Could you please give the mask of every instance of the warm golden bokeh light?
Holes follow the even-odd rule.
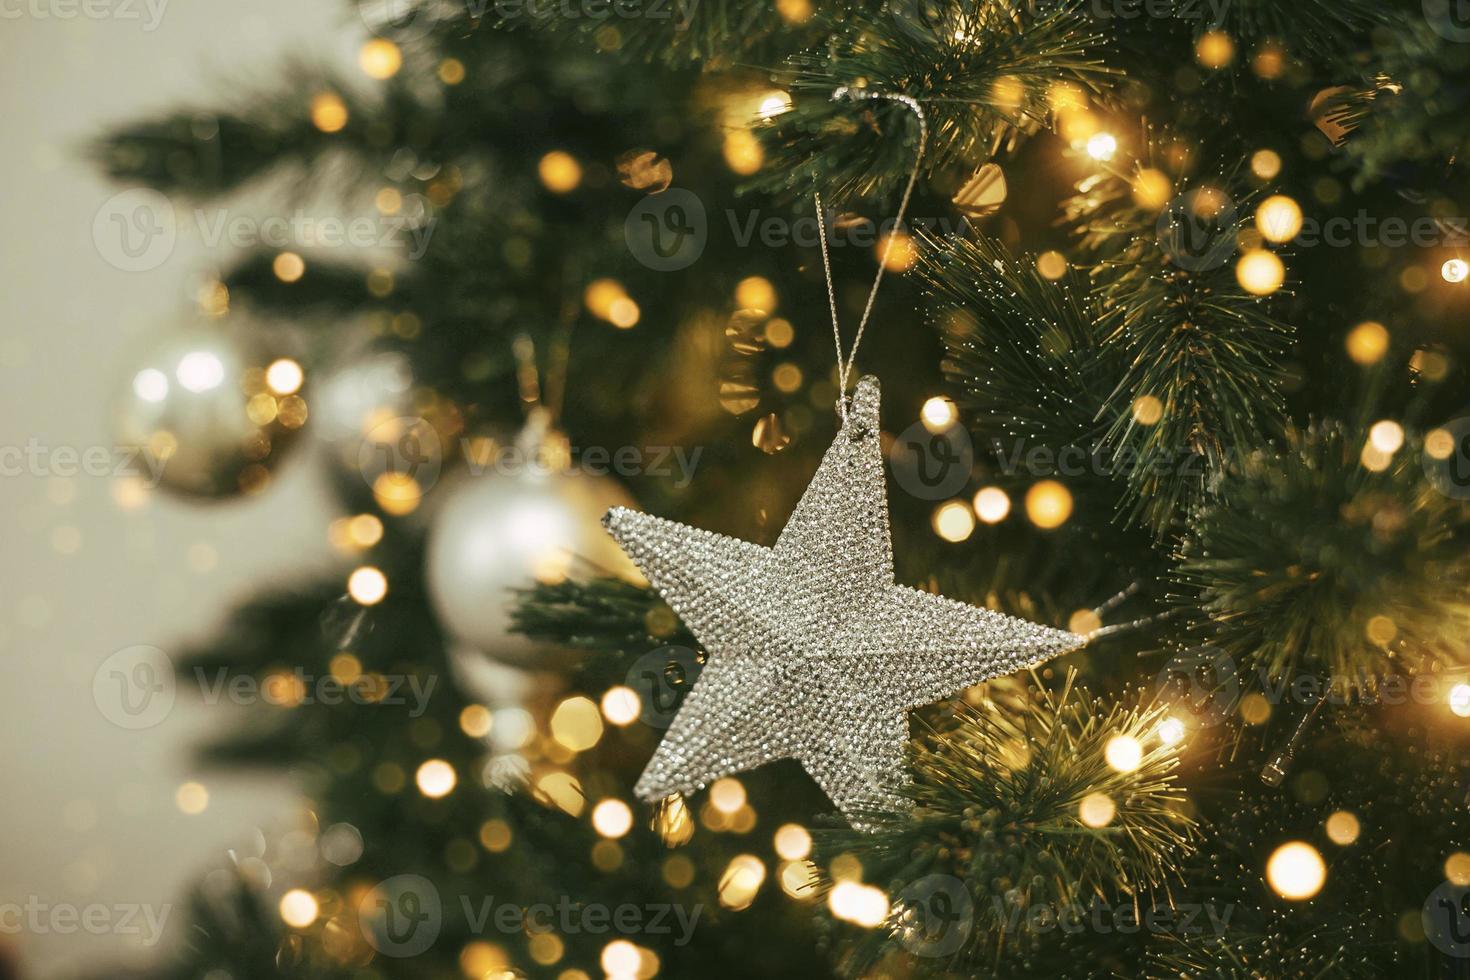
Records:
[[[1103,793],[1093,792],[1083,797],[1079,804],[1079,818],[1083,824],[1089,827],[1096,828],[1107,826],[1113,819],[1116,813],[1116,806],[1110,797]]]
[[[319,904],[316,898],[308,891],[298,888],[288,890],[282,895],[278,907],[281,920],[293,928],[304,929],[315,923],[319,914]]]
[[[932,525],[936,534],[944,540],[953,543],[959,543],[969,538],[975,529],[975,517],[973,511],[963,501],[951,500],[940,505],[932,514]]]
[[[1334,843],[1340,846],[1348,846],[1355,842],[1359,836],[1361,829],[1359,820],[1353,813],[1339,810],[1329,815],[1325,822],[1325,830],[1329,839]]]
[[[1265,199],[1257,209],[1255,217],[1256,227],[1267,241],[1275,243],[1284,243],[1293,240],[1301,230],[1303,223],[1303,214],[1301,208],[1295,200],[1285,195],[1274,195]]]
[[[1377,363],[1388,351],[1390,339],[1389,331],[1381,323],[1366,321],[1355,326],[1348,334],[1345,343],[1349,357],[1357,364],[1367,366]]]
[[[1117,735],[1110,739],[1105,746],[1105,759],[1109,766],[1119,772],[1131,772],[1137,770],[1141,764],[1143,756],[1143,747],[1137,739],[1129,735]]]
[[[1069,490],[1060,482],[1053,480],[1043,480],[1033,485],[1026,494],[1025,503],[1028,518],[1040,529],[1055,529],[1067,521],[1073,511],[1073,499]]]
[[[448,795],[456,786],[458,777],[456,771],[447,761],[440,759],[429,759],[420,765],[415,774],[415,783],[422,794],[431,799],[438,799]]]
[[[995,524],[1005,519],[1011,510],[1011,500],[1004,490],[998,487],[991,486],[982,488],[974,495],[973,506],[977,517],[986,524]]]
[[[354,570],[348,578],[348,592],[352,599],[362,605],[373,605],[382,601],[388,592],[388,583],[386,577],[378,568],[371,566],[361,566]]]
[[[1294,841],[1279,846],[1269,857],[1266,867],[1267,880],[1273,890],[1283,898],[1295,901],[1309,899],[1318,893],[1324,885],[1326,877],[1326,865],[1319,851],[1309,843]]]
[[[1285,278],[1285,268],[1280,258],[1274,253],[1264,249],[1252,249],[1243,254],[1237,264],[1236,270],[1238,282],[1246,291],[1259,296],[1269,295],[1281,287]]]
[[[538,166],[538,174],[543,185],[553,193],[564,194],[573,190],[580,184],[582,177],[582,168],[575,158],[566,152],[557,150],[549,152],[540,159]]]

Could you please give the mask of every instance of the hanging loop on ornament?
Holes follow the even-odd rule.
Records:
[[[847,392],[858,349],[873,308],[895,241],[900,230],[920,171],[928,136],[927,118],[918,100],[909,95],[884,92],[844,85],[834,90],[830,100],[860,102],[870,100],[881,100],[901,103],[914,113],[920,126],[917,152],[895,215],[892,232],[887,236],[877,270],[862,313],[850,352],[844,358],[835,292],[826,233],[826,222],[819,191],[814,196],[820,244],[838,362],[839,414],[844,425],[848,422]]]

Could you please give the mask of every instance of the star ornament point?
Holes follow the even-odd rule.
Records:
[[[955,694],[968,686],[1039,664],[1083,645],[1083,637],[895,584],[884,469],[879,433],[877,380],[864,377],[856,387],[849,411],[815,475],[773,547],[758,545],[623,508],[609,510],[603,523],[656,590],[705,647],[709,659],[635,788],[648,801],[694,792],[725,776],[786,757],[798,760],[849,820],[868,810],[901,808],[909,710]]]

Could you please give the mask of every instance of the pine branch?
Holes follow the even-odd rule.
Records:
[[[1049,908],[1053,916],[1093,901],[1133,903],[1171,887],[1195,838],[1194,822],[1185,814],[1173,774],[1179,757],[1155,732],[1167,708],[1107,706],[1073,690],[1070,683],[1059,693],[1027,697],[1006,705],[990,699],[978,707],[956,704],[952,721],[915,738],[912,748],[912,812],[871,814],[872,832],[834,831],[822,839],[823,854],[849,853],[861,862],[864,878],[885,886],[894,905],[885,928],[854,937],[842,966],[849,975],[861,975],[882,956],[932,940],[934,924],[919,892],[938,881],[953,882],[958,892],[950,898],[970,905],[973,926],[947,950],[949,969],[968,963],[970,971],[1012,945],[1031,949],[1038,938],[1025,931],[1038,920],[1030,912]],[[1105,761],[1107,746],[1116,736],[1135,739],[1143,752],[1138,767],[1122,773]]]
[[[1470,521],[1466,506],[1425,484],[1420,443],[1412,439],[1377,471],[1362,462],[1368,434],[1359,429],[1325,424],[1288,432],[1283,453],[1259,453],[1241,461],[1222,482],[1216,503],[1203,512],[1181,553],[1177,576],[1183,603],[1197,606],[1209,617],[1204,636],[1244,669],[1253,669],[1275,681],[1307,672],[1326,676],[1349,691],[1360,690],[1385,674],[1467,664],[1463,639],[1470,626],[1470,565],[1465,548]]]
[[[927,114],[930,142],[924,149],[923,171],[930,174],[952,167],[970,171],[1048,123],[1059,84],[1079,94],[1101,92],[1111,75],[1096,57],[1104,38],[1067,0],[1037,14],[1028,4],[953,4],[934,10],[918,1],[891,5],[886,14],[858,13],[834,30],[834,53],[805,55],[791,59],[793,107],[758,130],[768,147],[768,162],[753,186],[799,199],[820,191],[834,202],[888,192],[904,181],[914,165],[918,127],[910,109],[892,102],[836,100],[832,96],[839,88],[852,87],[888,94],[903,94],[918,100]]]

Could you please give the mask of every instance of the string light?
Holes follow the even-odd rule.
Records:
[[[849,880],[837,882],[829,894],[827,902],[834,916],[864,928],[875,928],[883,924],[887,917],[889,907],[886,895],[878,888]]]
[[[1404,431],[1398,423],[1391,420],[1381,420],[1373,425],[1370,430],[1369,439],[1374,448],[1383,453],[1391,455],[1396,452],[1402,447],[1405,437]]]
[[[1280,173],[1282,166],[1281,156],[1272,149],[1262,149],[1257,151],[1252,155],[1250,163],[1251,169],[1254,175],[1263,180],[1269,180],[1274,178]]]
[[[1064,485],[1054,480],[1043,480],[1033,485],[1026,494],[1025,503],[1028,518],[1040,529],[1055,529],[1066,522],[1073,510],[1073,501],[1071,493]]]
[[[382,601],[388,590],[387,578],[378,568],[371,566],[361,566],[353,571],[348,578],[348,592],[352,599],[362,605],[373,605]]]
[[[1140,171],[1133,181],[1132,194],[1135,203],[1148,210],[1158,210],[1165,206],[1173,196],[1173,183],[1167,175],[1158,169],[1148,168]]]
[[[1162,721],[1157,728],[1157,733],[1162,743],[1171,746],[1176,745],[1184,739],[1186,732],[1186,726],[1182,720],[1174,717],[1169,717]]]
[[[1050,250],[1040,254],[1036,260],[1036,267],[1039,274],[1049,281],[1056,281],[1066,274],[1068,267],[1067,259],[1059,252]]]
[[[1111,134],[1104,132],[1098,132],[1089,137],[1086,144],[1086,151],[1089,157],[1100,162],[1110,161],[1116,153],[1118,146],[1116,138]]]
[[[1262,249],[1252,249],[1241,256],[1236,268],[1237,278],[1241,286],[1252,294],[1261,296],[1271,294],[1281,287],[1285,278],[1285,268],[1280,258],[1272,252]]]
[[[549,725],[552,736],[557,743],[574,752],[583,752],[595,746],[604,734],[600,709],[587,697],[578,695],[565,699],[558,704],[552,715]]]
[[[1005,519],[1011,510],[1011,501],[1005,491],[998,487],[990,486],[979,489],[974,498],[973,505],[978,518],[988,524],[995,524]]]
[[[933,433],[942,432],[951,427],[957,419],[957,413],[955,405],[949,398],[941,396],[935,396],[926,400],[921,409],[921,419],[926,429]]]
[[[1257,210],[1255,218],[1256,226],[1266,240],[1275,243],[1285,243],[1295,238],[1302,228],[1303,220],[1302,210],[1295,200],[1285,195],[1273,195],[1262,202]]]
[[[573,190],[580,184],[582,176],[582,168],[575,158],[563,151],[557,150],[546,153],[540,160],[538,166],[539,177],[544,186],[553,193],[564,194]]]
[[[736,305],[741,308],[758,310],[768,313],[774,312],[778,304],[778,298],[774,285],[766,278],[759,276],[751,276],[743,279],[736,285],[734,296]]]
[[[310,115],[313,125],[324,133],[334,133],[343,129],[348,121],[349,115],[347,108],[341,98],[333,92],[322,92],[313,97],[310,107]]]
[[[780,827],[774,835],[774,845],[777,855],[788,861],[799,861],[809,857],[812,847],[812,838],[806,829],[796,824],[787,824]]]
[[[952,500],[941,504],[932,515],[932,528],[938,536],[947,542],[958,543],[968,539],[975,529],[975,517],[973,511],[961,501]]]
[[[298,888],[287,891],[281,898],[278,907],[281,919],[289,926],[299,929],[307,928],[315,922],[319,914],[319,903],[311,893],[303,889]]]
[[[614,726],[624,727],[637,720],[641,711],[641,700],[636,690],[624,685],[617,685],[607,690],[602,697],[600,705],[604,718]]]
[[[1151,395],[1141,395],[1134,399],[1132,406],[1132,414],[1135,421],[1141,425],[1150,426],[1156,424],[1162,419],[1164,412],[1164,406],[1160,399]]]
[[[457,784],[457,773],[447,761],[440,759],[430,759],[419,765],[415,775],[415,781],[420,793],[431,799],[439,799],[451,793]]]
[[[594,829],[605,838],[616,839],[625,836],[632,827],[633,817],[631,809],[621,800],[610,798],[600,801],[593,809],[591,818]]]
[[[1449,707],[1454,714],[1460,717],[1470,717],[1470,685],[1464,684],[1457,684],[1451,690],[1448,697]]]
[[[198,782],[190,781],[180,785],[175,794],[175,801],[179,810],[186,815],[197,815],[204,812],[208,808],[209,794],[206,788]]]
[[[1110,797],[1103,793],[1095,792],[1083,797],[1079,804],[1079,818],[1083,824],[1089,827],[1096,828],[1107,826],[1114,818],[1116,811],[1116,806]]]
[[[729,815],[736,813],[746,804],[747,796],[744,786],[737,778],[727,777],[717,780],[710,788],[710,803],[715,809],[724,814]]]
[[[1442,277],[1447,283],[1457,284],[1465,281],[1470,274],[1470,264],[1459,257],[1450,259],[1443,263],[1441,270]]]
[[[1366,321],[1353,328],[1346,338],[1346,347],[1349,357],[1356,363],[1363,366],[1369,366],[1381,360],[1388,350],[1390,337],[1387,328],[1378,322]]]
[[[300,365],[295,361],[288,358],[282,358],[271,363],[266,369],[265,380],[268,387],[277,395],[293,394],[299,390],[304,380],[304,374]]]
[[[272,262],[272,272],[283,283],[294,283],[301,279],[305,271],[305,261],[297,252],[285,251],[278,254]]]
[[[738,911],[748,907],[754,900],[764,880],[766,873],[765,864],[757,857],[748,853],[733,857],[722,876],[718,888],[718,895],[721,906]]]
[[[385,80],[392,77],[400,70],[403,60],[401,51],[394,42],[381,38],[376,38],[368,41],[360,48],[358,56],[359,67],[367,76],[376,80]]]
[[[1105,759],[1109,766],[1119,772],[1131,772],[1137,770],[1141,764],[1143,755],[1143,747],[1137,739],[1128,735],[1117,735],[1110,739],[1105,747]]]
[[[1266,875],[1268,882],[1274,891],[1283,898],[1294,901],[1309,899],[1318,893],[1325,883],[1326,867],[1321,854],[1312,845],[1299,841],[1284,843],[1272,853],[1267,862]]]
[[[1202,66],[1214,70],[1220,69],[1230,64],[1235,54],[1235,44],[1229,35],[1221,31],[1208,31],[1201,35],[1196,46],[1196,59]]]
[[[1346,846],[1355,842],[1360,834],[1360,822],[1355,815],[1347,811],[1336,811],[1327,818],[1324,825],[1328,837],[1332,842],[1341,846]]]

